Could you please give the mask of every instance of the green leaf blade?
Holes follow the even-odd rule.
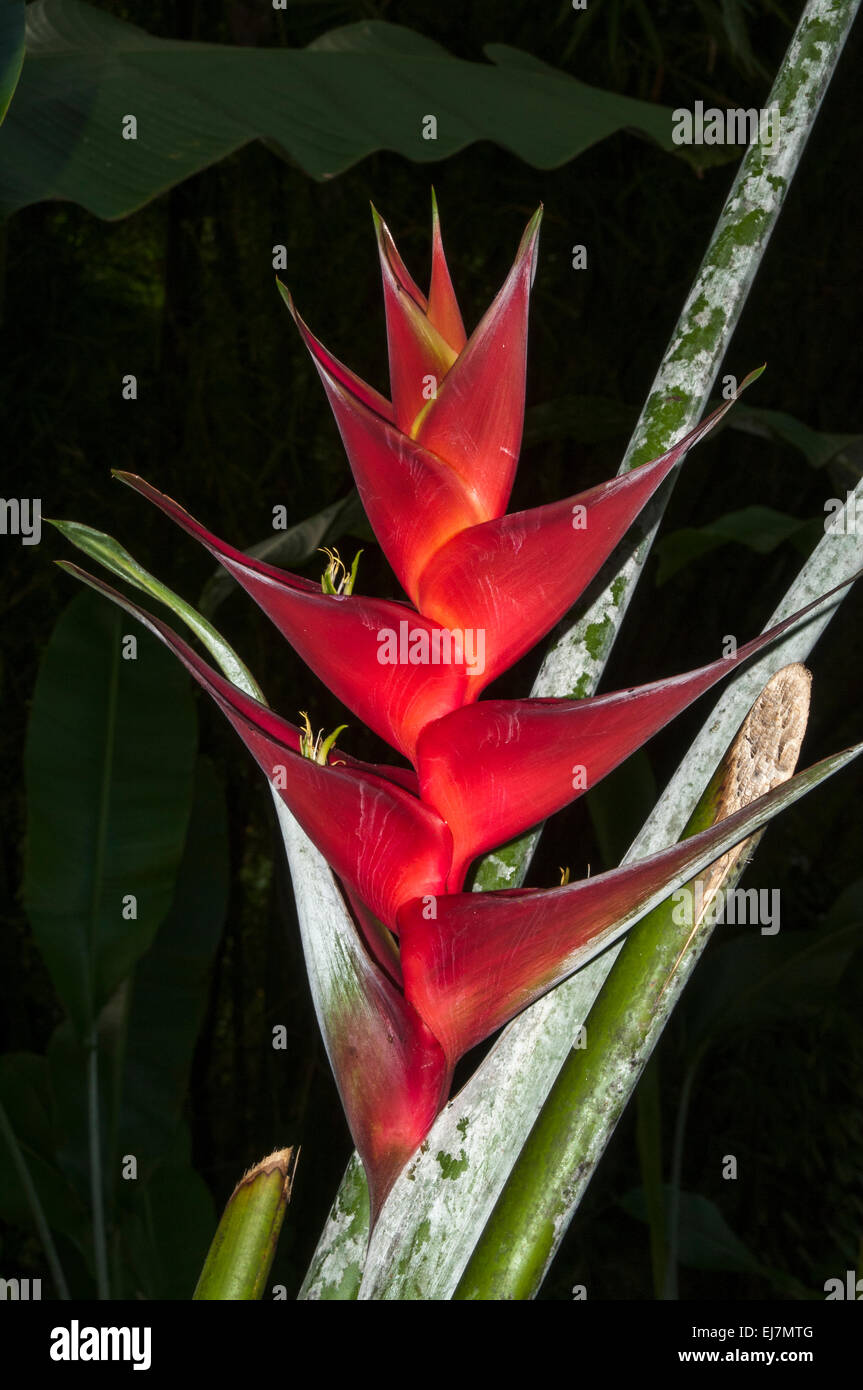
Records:
[[[59,996],[82,1036],[89,1032],[102,1005],[150,944],[169,907],[182,854],[191,801],[197,723],[187,681],[155,643],[140,637],[136,660],[122,659],[123,628],[119,616],[88,595],[81,595],[62,614],[43,658],[33,701],[24,754],[28,808],[24,901],[38,943]]]

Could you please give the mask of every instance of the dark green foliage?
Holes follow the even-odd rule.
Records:
[[[314,182],[259,143],[240,150],[122,222],[105,223],[71,204],[35,204],[12,218],[2,235],[3,496],[41,496],[44,515],[78,519],[111,533],[162,579],[194,603],[213,571],[208,556],[108,474],[112,466],[140,473],[241,548],[271,538],[274,505],[296,523],[349,495],[351,477],[320,384],[276,291],[272,247],[287,247],[286,279],[307,322],[339,357],[379,388],[386,389],[384,322],[369,203],[373,198],[420,283],[427,273],[432,178],[456,288],[472,328],[505,276],[525,221],[540,200],[546,207],[531,322],[528,435],[512,507],[532,506],[598,482],[617,468],[632,408],[644,398],[728,189],[733,165],[696,174],[651,144],[620,133],[555,172],[540,172],[492,145],[475,145],[432,167],[377,152],[332,181]],[[272,1280],[296,1292],[351,1148],[309,1000],[291,900],[265,784],[218,713],[200,706],[201,747],[214,766],[185,837],[201,864],[190,906],[171,909],[133,976],[120,1109],[111,1106],[111,1069],[103,1068],[107,1154],[140,1153],[152,1228],[112,1168],[108,1216],[123,1235],[111,1268],[118,1293],[188,1297],[222,1204],[246,1165],[283,1143],[304,1146]],[[843,1270],[860,1205],[852,1190],[863,1163],[859,1117],[859,955],[842,974],[839,1000],[819,1018],[751,1025],[708,1054],[689,1118],[684,1186],[712,1202],[760,1265],[783,1270],[811,1289]],[[697,100],[760,105],[802,5],[591,1],[589,24],[563,0],[554,5],[351,0],[271,6],[104,0],[98,8],[164,36],[237,44],[304,46],[336,25],[377,18],[412,28],[474,63],[490,41],[518,47],[586,82],[671,108]],[[0,1051],[0,1095],[21,1131],[74,1291],[92,1292],[85,1158],[73,1083],[64,1098],[56,1078],[80,1075],[80,1060],[22,907],[24,740],[39,663],[72,585],[50,562],[69,550],[47,526],[40,547],[1,536],[3,663]],[[863,433],[854,345],[860,338],[861,119],[855,84],[863,40],[858,27],[841,63],[737,332],[727,372],[769,363],[751,401],[832,436]],[[633,685],[714,659],[726,632],[742,640],[758,631],[799,565],[792,543],[763,554],[734,543],[694,559],[657,590],[655,560],[637,594],[603,688]],[[786,433],[764,438],[727,428],[688,460],[666,516],[665,535],[757,506],[807,521],[860,476],[852,449],[839,472],[813,466]],[[781,889],[784,931],[818,929],[841,890],[859,874],[861,772],[855,767],[796,807],[768,832],[745,882]],[[592,1297],[649,1298],[653,1292],[646,1230],[618,1205],[639,1181],[631,1116],[625,1116],[542,1296],[566,1300],[573,1282],[588,1282]],[[344,713],[243,595],[229,594],[215,619],[281,713],[332,729]],[[807,763],[860,737],[861,597],[852,593],[813,655],[813,713],[803,759]],[[598,839],[583,803],[548,829],[530,882],[555,884],[561,863],[578,879],[616,839],[606,806]],[[0,1151],[4,1265],[45,1274],[41,1255]],[[759,1274],[684,1270],[683,1297],[770,1297]],[[661,789],[706,711],[701,705],[651,742],[648,771]],[[661,1059],[663,1138],[669,1150],[683,1068],[679,1035],[670,1031]],[[711,1149],[714,1133],[758,1175],[753,1185],[721,1183]],[[379,550],[365,541],[358,587],[384,595],[398,592]],[[341,741],[357,757],[387,756],[355,720]],[[491,693],[524,694],[537,666],[532,655]],[[729,928],[721,928],[699,971],[707,974]],[[588,270],[572,270],[572,246],[588,247]],[[272,1049],[272,1028],[287,1026],[288,1049]],[[121,396],[125,374],[137,376],[137,401]],[[216,879],[228,869],[227,911]],[[226,796],[227,834],[215,809]],[[152,1069],[155,1038],[165,1073]],[[102,1015],[108,1057],[112,1018]],[[318,555],[301,572],[319,577]],[[337,543],[351,556],[353,532]]]

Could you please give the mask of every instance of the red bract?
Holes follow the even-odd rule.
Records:
[[[314,338],[281,288],[324,383],[368,517],[411,603],[332,592],[241,553],[205,529],[176,503],[133,474],[118,474],[206,547],[253,598],[312,669],[367,724],[414,763],[415,771],[362,764],[338,750],[322,763],[302,753],[300,731],[231,684],[166,627],[107,586],[73,570],[135,615],[170,647],[230,720],[278,793],[337,874],[355,911],[343,971],[316,1005],[352,1133],[368,1173],[374,1214],[444,1102],[457,1057],[563,978],[699,849],[718,843],[719,830],[616,872],[560,889],[473,895],[460,893],[471,860],[540,821],[600,779],[712,684],[791,625],[790,620],[723,661],[652,685],[586,700],[475,701],[485,686],[529,649],[576,601],[660,483],[733,403],[727,402],[657,460],[561,502],[505,516],[522,435],[528,303],[535,268],[540,212],[529,223],[507,280],[472,335],[466,337],[445,259],[435,207],[431,283],[426,297],[405,268],[386,225],[375,215],[389,343],[391,402],[362,381]]]
[[[523,427],[528,299],[534,271],[540,212],[529,223],[508,280],[470,339],[462,345],[458,314],[437,232],[432,291],[436,298],[426,301],[406,271],[385,226],[378,220],[391,370],[392,405],[383,401],[321,346],[299,316],[287,291],[281,289],[316,365],[330,401],[369,520],[404,589],[418,607],[418,585],[425,565],[449,538],[465,528],[500,516],[506,508],[515,472]]]

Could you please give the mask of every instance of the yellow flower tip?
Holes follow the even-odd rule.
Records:
[[[328,564],[321,578],[322,593],[332,596],[350,596],[353,592],[361,550],[356,553],[350,571],[348,571],[337,550],[332,550],[327,547],[319,547],[319,553],[325,554],[328,558]]]
[[[300,751],[302,756],[307,758],[314,759],[315,740],[307,712],[299,711],[299,717],[302,722],[300,732]]]
[[[276,275],[276,286],[291,315],[296,319],[297,313],[291,292],[285,283]]]
[[[338,737],[348,726],[344,724],[338,727],[329,735],[325,738],[322,729],[315,735],[311,727],[308,715],[305,711],[300,711],[300,717],[303,723],[300,733],[300,752],[302,756],[323,766],[327,766],[329,754],[334,747]],[[343,759],[341,765],[346,765]]]
[[[387,255],[387,249],[386,245],[388,234],[388,229],[386,223],[378,212],[374,205],[370,203],[375,234],[379,250],[382,255]]]

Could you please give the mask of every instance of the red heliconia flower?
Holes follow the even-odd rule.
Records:
[[[320,586],[243,553],[214,536],[178,504],[135,475],[115,470],[115,476],[150,500],[193,537],[199,540],[261,607],[317,675],[369,726],[415,764],[417,738],[426,724],[476,700],[484,688],[543,637],[577,599],[659,485],[690,448],[721,419],[734,402],[729,400],[656,461],[562,501],[463,530],[437,552],[423,579],[424,605],[422,613],[405,603],[346,594],[325,594]],[[471,634],[461,662],[429,660],[429,654],[451,647],[454,634]],[[389,641],[397,659],[387,660]]]
[[[466,336],[446,263],[435,206],[431,282],[427,297],[410,276],[384,223],[375,215],[389,343],[391,401],[363,382],[315,340],[286,297],[329,397],[369,519],[411,602],[361,597],[347,584],[334,592],[245,555],[208,531],[175,502],[135,475],[117,474],[207,548],[258,604],[311,668],[355,713],[413,764],[413,769],[364,764],[341,752],[306,746],[302,731],[233,685],[160,621],[73,565],[66,567],[131,612],[173,651],[231,722],[286,805],[337,874],[357,924],[335,954],[346,974],[315,1001],[348,1122],[368,1175],[373,1216],[445,1101],[457,1058],[574,970],[679,871],[727,839],[733,820],[638,863],[563,888],[466,895],[461,891],[472,860],[541,821],[608,773],[692,701],[797,621],[801,613],[711,666],[634,689],[583,700],[476,700],[486,685],[533,646],[577,600],[661,482],[734,402],[724,404],[658,459],[562,502],[506,515],[523,426],[528,302],[536,263],[539,211],[529,223],[507,280],[472,335]]]

